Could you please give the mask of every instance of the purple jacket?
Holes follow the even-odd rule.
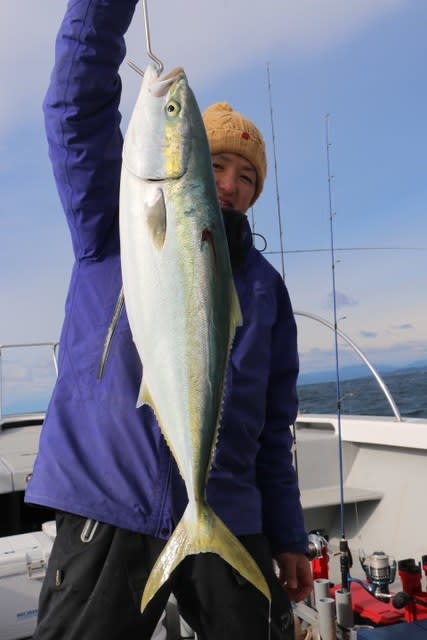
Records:
[[[147,534],[167,538],[173,530],[183,506],[175,501],[180,492],[176,467],[149,407],[135,408],[142,370],[124,310],[112,339],[108,358],[101,380],[96,376],[121,285],[118,220],[118,203],[122,140],[118,107],[121,90],[118,68],[125,55],[124,36],[132,17],[136,0],[71,0],[57,39],[55,64],[44,106],[49,150],[58,189],[71,234],[75,258],[67,300],[59,351],[59,374],[42,431],[38,456],[26,494],[26,502],[48,506]],[[223,417],[217,449],[207,488],[208,502],[236,535],[264,532],[269,537],[274,551],[305,551],[307,541],[291,452],[292,441],[290,428],[297,414],[296,382],[298,370],[296,327],[287,291],[279,274],[249,242],[243,267],[234,275],[245,323],[239,328],[234,342],[227,379]]]

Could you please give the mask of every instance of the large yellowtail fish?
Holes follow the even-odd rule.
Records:
[[[206,552],[217,553],[270,600],[269,588],[257,565],[238,540],[206,503],[205,489],[218,435],[227,363],[236,327],[242,322],[240,307],[233,281],[223,221],[217,197],[207,138],[198,106],[182,68],[160,77],[153,66],[148,66],[124,141],[120,201],[121,256],[125,304],[134,341],[143,365],[143,379],[137,405],[147,404],[151,407],[185,482],[189,501],[183,516],[153,568],[146,585],[141,604],[141,611],[186,556]]]

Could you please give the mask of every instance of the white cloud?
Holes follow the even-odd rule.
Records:
[[[378,335],[378,333],[373,331],[363,330],[360,331],[360,336],[364,338],[372,339],[377,337]]]
[[[363,352],[370,362],[376,367],[381,367],[381,365],[400,366],[406,366],[418,361],[426,360],[427,344],[425,340],[408,340],[410,341],[395,343],[392,347],[373,345],[368,348],[364,347]],[[334,368],[335,364],[335,353],[333,349],[320,349],[315,348],[307,350],[300,351],[301,371],[304,373],[323,371]],[[339,346],[339,359],[340,367],[358,364],[362,364],[362,360],[357,355],[346,343]]]
[[[351,307],[355,306],[359,303],[355,299],[340,291],[335,291],[335,296],[336,308]],[[334,297],[333,293],[329,293],[327,301],[325,307],[329,309],[333,308],[333,303]]]
[[[20,410],[42,410],[46,408],[56,377],[56,371],[53,359],[53,347],[48,345],[39,347],[11,348],[2,348],[2,405],[1,409],[5,415]]]
[[[66,259],[52,254],[52,245],[70,242],[57,199],[34,195],[34,188],[27,182],[32,167],[21,166],[21,158],[26,152],[27,138],[22,145],[16,133],[35,122],[45,146],[36,155],[48,164],[42,126],[41,104],[53,61],[55,36],[66,5],[66,0],[25,0],[25,2],[0,2],[0,75],[4,91],[0,105],[0,171],[16,164],[15,176],[27,178],[24,189],[7,183],[7,173],[0,188],[2,200],[0,219],[0,235],[7,238],[0,261],[2,297],[8,304],[0,320],[1,340],[46,339],[58,337],[72,252],[66,244]],[[274,65],[278,60],[314,56],[343,43],[349,43],[366,30],[405,6],[405,0],[336,0],[264,0],[262,4],[238,0],[220,0],[208,3],[204,0],[184,0],[178,3],[148,0],[154,51],[163,59],[167,68],[180,64],[185,67],[196,93],[222,76],[231,75],[239,81],[238,69],[260,67],[269,59]],[[339,326],[347,335],[356,336],[360,327],[368,326],[384,339],[384,326],[403,324],[408,316],[417,329],[416,338],[424,335],[425,305],[420,305],[418,310],[401,299],[397,309],[395,303],[395,281],[391,276],[387,260],[387,281],[381,290],[386,302],[376,314],[372,307],[378,307],[378,285],[370,299],[371,272],[377,274],[377,266],[372,266],[368,277],[363,277],[349,256],[340,268],[340,285],[359,302],[346,312],[347,320]],[[300,266],[287,270],[288,282],[293,282],[291,296],[299,307],[322,313],[322,301],[330,282],[329,262],[323,272],[316,266],[314,271]],[[146,63],[142,10],[139,5],[128,37],[128,57],[144,68]],[[333,334],[327,329],[310,325],[300,336],[300,343],[305,346],[333,344]],[[123,71],[126,93],[124,106],[128,111],[139,82],[137,75],[125,67]],[[419,259],[420,267],[412,266],[409,278],[412,284],[418,279],[417,291],[425,290],[425,252]],[[53,188],[48,167],[43,175],[36,173],[41,195]],[[410,219],[411,202],[399,202],[393,219]],[[27,235],[38,248],[43,242],[43,251],[49,259],[49,269],[31,246],[23,245]],[[312,189],[312,176],[303,172],[304,190]],[[417,194],[416,207],[424,212],[424,194]],[[415,244],[409,235],[414,226],[406,224],[403,233],[408,233],[407,244]],[[55,227],[47,240],[47,230],[57,218],[62,230]],[[1,136],[12,133],[17,144],[12,146],[9,139],[1,140]],[[290,153],[294,159],[302,143],[298,140]],[[396,315],[400,308],[405,312],[403,317]],[[29,215],[30,207],[34,207],[34,218]],[[302,196],[299,205],[303,210],[304,202]],[[321,143],[314,139],[312,148]],[[301,226],[305,234],[307,230],[304,222]],[[28,198],[21,197],[28,190]]]

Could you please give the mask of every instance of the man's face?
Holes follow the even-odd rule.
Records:
[[[257,176],[254,166],[242,156],[232,153],[212,154],[212,161],[217,192],[221,207],[233,209],[245,214],[249,208],[255,193]]]

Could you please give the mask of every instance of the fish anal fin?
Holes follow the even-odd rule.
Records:
[[[157,422],[164,439],[173,456],[177,463],[178,468],[182,476],[184,477],[184,471],[179,463],[179,459],[172,439],[168,438],[168,434],[163,425],[160,413],[157,410],[156,404],[145,381],[143,379],[139,392],[136,407],[137,409],[146,404],[151,410]]]
[[[162,189],[157,189],[151,201],[145,202],[144,209],[144,213],[146,217],[147,227],[152,239],[154,246],[159,250],[161,250],[165,241],[167,225],[167,216],[164,195]]]

